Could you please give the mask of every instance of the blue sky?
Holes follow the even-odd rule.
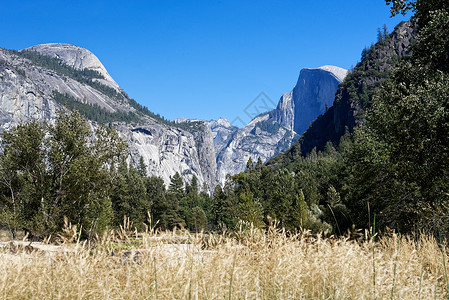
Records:
[[[24,0],[20,1],[0,1],[0,48],[19,49],[42,43],[57,42],[69,43],[87,48],[101,60],[111,75],[130,96],[153,111],[171,119],[182,117],[206,119],[225,117],[232,121],[237,117],[249,121],[243,111],[262,91],[276,103],[283,92],[289,92],[295,85],[300,69],[330,64],[345,68],[349,68],[357,63],[363,48],[376,41],[377,28],[386,24],[390,30],[405,17],[390,18],[389,9],[383,0],[350,0],[344,1],[326,0],[306,1],[300,0],[208,1],[175,1],[167,0],[151,1],[96,1],[32,1]]]

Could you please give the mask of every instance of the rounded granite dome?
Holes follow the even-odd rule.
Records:
[[[330,65],[326,65],[318,68],[319,69],[327,71],[331,73],[336,76],[338,81],[339,80],[340,82],[344,80],[344,79],[348,73],[348,70],[335,66]]]
[[[46,44],[42,44],[34,46],[21,50],[22,51],[35,51],[41,54],[59,58],[60,59],[70,66],[77,69],[85,69],[85,68],[99,72],[106,80],[117,88],[119,88],[117,84],[108,73],[104,66],[100,61],[93,53],[86,49],[81,47],[69,44],[63,43],[50,43]]]

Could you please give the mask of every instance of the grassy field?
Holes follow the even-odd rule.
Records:
[[[272,228],[268,231],[248,230],[232,235],[193,235],[183,232],[132,234],[124,231],[106,234],[93,245],[76,241],[76,232],[73,243],[66,242],[60,246],[35,243],[26,248],[29,243],[3,243],[0,249],[0,297],[7,299],[230,299],[448,299],[448,290],[446,246],[441,248],[433,238],[424,235],[416,239],[412,237],[399,237],[393,234],[380,238],[374,244],[370,238],[356,241],[345,238],[336,239],[302,234],[288,236],[281,231]]]

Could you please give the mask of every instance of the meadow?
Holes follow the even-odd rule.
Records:
[[[75,229],[69,229],[59,239],[60,244],[36,243],[22,242],[3,242],[0,251],[0,298],[5,299],[266,299],[445,299],[449,297],[448,288],[446,245],[427,235],[413,236],[401,236],[391,232],[375,238],[370,237],[368,233],[337,238],[312,235],[308,233],[288,234],[282,230],[271,227],[263,231],[251,227],[231,234],[191,234],[185,231],[157,232],[151,230],[141,233],[128,230],[110,231],[92,243],[80,240]]]

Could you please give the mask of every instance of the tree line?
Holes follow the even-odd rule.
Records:
[[[274,220],[278,220],[282,226],[290,230],[306,227],[317,231],[332,230],[333,226],[330,215],[340,213],[340,198],[333,185],[338,186],[338,178],[326,178],[330,186],[318,185],[313,177],[320,172],[330,175],[341,161],[330,157],[339,153],[333,150],[325,155],[319,153],[304,160],[304,165],[308,165],[310,170],[304,170],[299,174],[286,170],[277,170],[263,165],[260,159],[255,164],[250,160],[244,173],[226,177],[224,186],[217,185],[211,195],[206,182],[200,187],[196,177],[183,177],[178,173],[174,173],[167,187],[162,178],[147,175],[147,168],[142,157],[136,167],[127,163],[127,146],[114,129],[100,126],[93,130],[79,112],[61,111],[53,123],[32,121],[18,125],[2,135],[2,145],[3,151],[0,155],[0,214],[1,225],[9,229],[13,236],[18,229],[29,231],[34,238],[59,233],[64,225],[64,218],[79,227],[85,237],[91,237],[102,232],[107,228],[118,227],[126,216],[140,231],[149,226],[162,229],[186,228],[192,231],[220,231],[252,226],[263,227]],[[330,203],[330,207],[319,206],[322,201]]]

